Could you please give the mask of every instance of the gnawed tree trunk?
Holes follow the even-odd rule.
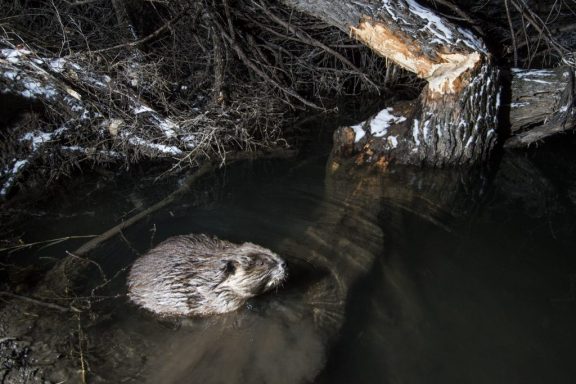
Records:
[[[477,163],[487,159],[495,145],[497,138],[496,126],[500,96],[499,69],[492,64],[490,55],[482,41],[471,32],[453,24],[412,0],[385,0],[377,4],[366,0],[360,1],[333,2],[326,0],[305,1],[293,0],[284,0],[288,5],[315,16],[351,34],[378,53],[429,82],[418,99],[411,103],[400,103],[382,111],[371,120],[353,127],[345,127],[335,133],[334,158],[353,155],[357,164],[374,164],[385,166],[391,162],[436,166],[445,166]]]

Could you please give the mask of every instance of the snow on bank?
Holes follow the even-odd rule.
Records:
[[[146,148],[150,149],[154,151],[166,154],[177,156],[182,154],[182,150],[175,146],[169,146],[152,142],[141,138],[136,136],[128,136],[128,141],[132,144],[139,147]]]
[[[359,142],[365,135],[366,133],[364,129],[365,122],[362,122],[358,124],[350,127],[350,128],[354,130],[355,136],[355,143]]]
[[[51,132],[51,133],[39,131],[35,131],[33,132],[29,132],[23,135],[20,141],[30,141],[32,152],[36,152],[42,145],[49,142],[53,140],[54,136],[60,132]]]
[[[7,93],[13,93],[29,99],[43,99],[49,102],[62,101],[73,111],[77,113],[79,121],[86,120],[103,116],[98,112],[89,113],[90,110],[99,110],[91,105],[90,101],[83,101],[82,93],[67,86],[65,82],[57,78],[62,77],[72,79],[71,83],[80,83],[96,93],[96,97],[110,99],[110,94],[117,94],[126,100],[128,108],[134,119],[145,120],[145,124],[155,127],[168,139],[175,137],[180,130],[180,126],[170,119],[164,117],[137,97],[129,95],[114,84],[109,76],[92,72],[78,64],[63,58],[54,58],[38,57],[28,49],[0,49],[0,76],[7,80],[10,86],[0,91]]]
[[[530,70],[514,68],[512,70],[514,77],[527,81],[544,84],[553,84],[556,77],[556,73],[552,70],[545,69],[535,70]]]
[[[6,196],[27,164],[31,164],[43,150],[85,153],[88,156],[100,156],[106,158],[118,158],[123,157],[117,152],[98,148],[99,144],[76,145],[79,134],[92,130],[105,139],[122,138],[122,144],[130,144],[145,152],[154,153],[160,156],[180,156],[184,153],[179,146],[189,150],[195,148],[197,142],[190,136],[184,143],[176,139],[182,130],[180,125],[174,121],[161,115],[148,105],[136,94],[130,94],[125,84],[113,82],[109,76],[100,74],[65,58],[41,57],[27,49],[22,48],[0,49],[0,92],[40,101],[50,109],[61,112],[66,120],[64,124],[53,131],[36,130],[23,133],[19,140],[26,144],[27,152],[19,156],[25,160],[14,159],[2,165],[0,169],[0,197]],[[112,105],[108,108],[107,101],[112,99],[119,94],[118,100],[123,100],[122,106]],[[135,136],[134,131],[142,132]]]

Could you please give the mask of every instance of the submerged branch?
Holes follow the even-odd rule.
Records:
[[[86,238],[92,238],[98,235],[81,235],[77,236],[69,236],[61,238],[47,240],[29,243],[3,248],[0,248],[0,252],[9,252],[9,253],[24,249],[25,249],[40,245],[44,246],[41,248],[44,248],[59,244],[66,241],[70,240]]]
[[[72,307],[66,307],[56,304],[43,301],[30,297],[20,295],[5,291],[0,291],[0,296],[4,296],[16,299],[51,309],[57,310],[61,312],[77,312],[78,310]]]
[[[73,281],[78,274],[93,261],[83,257],[106,241],[121,233],[125,229],[172,203],[188,191],[199,178],[218,167],[217,165],[211,162],[206,162],[189,176],[183,180],[180,187],[161,200],[156,203],[106,231],[100,235],[87,242],[69,254],[58,262],[47,274],[42,285],[45,287],[50,286],[54,290],[63,292],[64,290],[62,285],[66,285],[68,281]],[[286,150],[277,150],[273,151],[249,153],[244,153],[228,154],[227,161],[228,165],[236,161],[259,158],[284,158],[293,156],[298,152]],[[107,280],[105,276],[103,280]]]

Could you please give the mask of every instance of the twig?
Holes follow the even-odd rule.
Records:
[[[80,369],[81,379],[83,384],[86,384],[86,365],[82,343],[84,338],[81,323],[80,315],[79,314],[75,317],[77,317],[78,327],[78,345],[80,357],[80,361],[81,371]]]
[[[282,91],[287,94],[295,98],[305,105],[318,110],[322,110],[325,109],[305,99],[293,90],[283,86],[278,83],[254,64],[243,51],[241,47],[233,40],[231,38],[225,31],[221,29],[221,34],[228,42],[234,50],[242,62],[248,67],[254,71],[257,75],[261,77],[266,81]]]
[[[512,43],[513,48],[514,66],[517,67],[518,65],[518,50],[516,40],[515,32],[514,30],[508,2],[510,0],[505,0],[504,2],[509,26]]]
[[[562,57],[567,54],[567,50],[556,42],[547,26],[538,16],[531,11],[529,7],[525,4],[523,0],[511,0],[514,7],[520,12],[522,16],[528,20],[531,24],[541,35],[546,42]]]
[[[267,82],[271,84],[285,93],[295,98],[305,105],[315,109],[322,110],[323,108],[305,99],[293,90],[283,86],[277,82],[253,63],[244,52],[235,40],[234,35],[228,34],[210,11],[208,13],[213,22],[218,28],[221,34],[228,42],[242,62]],[[231,24],[229,26],[231,29]]]
[[[83,235],[79,236],[69,236],[61,238],[46,240],[35,242],[4,248],[0,248],[0,252],[9,251],[13,252],[21,249],[30,248],[34,246],[44,244],[44,247],[49,247],[60,243],[66,241],[75,239],[90,238],[96,237],[98,235]]]
[[[258,7],[272,20],[287,29],[291,33],[298,37],[301,41],[309,45],[317,47],[332,55],[347,66],[363,76],[368,83],[374,87],[379,94],[379,87],[371,80],[355,65],[342,55],[328,46],[301,31],[294,26],[278,17],[265,6],[262,2],[258,3],[252,2]]]
[[[187,12],[189,8],[188,7],[176,16],[167,22],[150,34],[140,39],[133,41],[116,45],[114,46],[91,51],[92,54],[96,54],[118,49],[135,47],[145,43],[153,39],[159,35],[183,17]]]
[[[105,282],[109,281],[108,280],[105,273],[100,265],[96,261],[78,256],[66,250],[66,254],[70,257],[82,260],[92,264],[95,265],[98,270],[100,274],[101,279]]]
[[[181,187],[162,200],[157,203],[133,216],[129,219],[119,224],[91,240],[83,245],[73,253],[77,255],[84,255],[96,248],[100,244],[116,235],[126,228],[141,220],[150,214],[171,203],[180,195],[189,189],[192,184],[200,177],[213,168],[212,163],[207,162],[195,172],[187,179],[185,181]]]
[[[60,305],[46,302],[33,298],[16,294],[10,292],[4,291],[0,291],[0,295],[9,297],[21,300],[30,303],[48,308],[57,310],[61,312],[77,312],[77,310],[69,307],[65,307]]]

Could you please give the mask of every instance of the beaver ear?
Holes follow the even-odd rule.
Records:
[[[234,274],[236,270],[236,266],[233,260],[227,260],[223,262],[224,264],[222,268],[225,273],[228,274]]]

